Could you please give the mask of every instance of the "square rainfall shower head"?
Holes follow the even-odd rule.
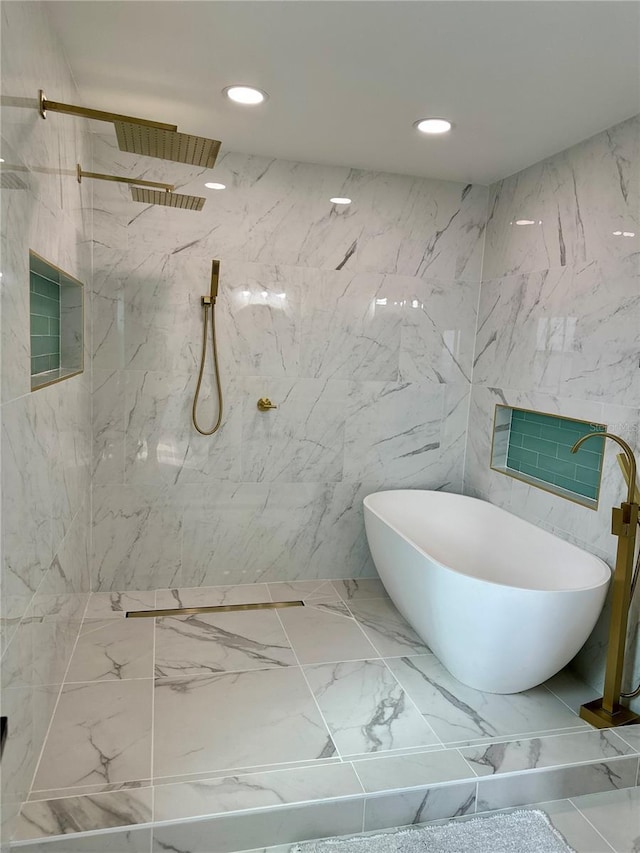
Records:
[[[131,187],[132,197],[134,201],[152,205],[160,205],[189,210],[202,211],[206,198],[176,193],[164,190],[156,190],[134,186]]]
[[[219,141],[172,131],[163,130],[138,124],[115,121],[114,125],[120,150],[141,155],[208,168],[213,168],[221,145]]]

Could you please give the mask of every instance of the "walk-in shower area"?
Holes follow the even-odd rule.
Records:
[[[640,843],[640,591],[637,550],[638,493],[633,481],[640,444],[640,139],[637,4],[625,2],[233,2],[14,0],[2,4],[0,483],[1,852],[59,853],[288,853],[307,841],[473,817],[539,806],[576,853],[633,853]]]
[[[350,833],[473,814],[519,804],[633,787],[636,783],[640,738],[634,729],[597,732],[577,716],[577,706],[596,694],[568,671],[533,689],[514,695],[484,694],[456,682],[400,616],[377,579],[343,581],[311,581],[119,593],[92,594],[27,802],[22,809],[17,838],[46,837],[68,832],[155,823],[156,849],[230,850],[291,842],[328,833]],[[580,819],[577,811],[566,805],[550,813],[565,831]]]

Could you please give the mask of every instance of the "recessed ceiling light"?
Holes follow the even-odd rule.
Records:
[[[622,236],[622,234],[623,232],[619,230],[612,232],[614,236]]]
[[[329,202],[339,205],[348,205],[353,201],[349,198],[345,197],[332,197]]]
[[[216,182],[208,182],[203,185],[207,188],[215,190],[221,190],[226,189],[226,185]]]
[[[624,231],[622,236],[627,237],[633,237],[635,236],[635,232],[632,232]]]
[[[515,224],[519,226],[523,226],[536,224],[534,220],[524,219],[520,219],[515,221]]]
[[[256,88],[242,85],[235,85],[226,88],[222,91],[227,95],[227,97],[235,102],[245,105],[256,105],[265,101],[267,97],[266,93]]]
[[[6,161],[2,158],[0,158],[0,163],[4,163]]]
[[[417,121],[414,125],[420,132],[427,134],[442,134],[450,131],[452,127],[452,123],[446,119],[438,118],[429,118]]]

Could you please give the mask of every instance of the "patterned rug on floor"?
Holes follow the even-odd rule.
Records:
[[[521,810],[507,814],[500,814],[488,817],[391,831],[386,833],[362,835],[308,842],[296,846],[291,853],[576,853],[551,824],[546,814],[538,810]]]

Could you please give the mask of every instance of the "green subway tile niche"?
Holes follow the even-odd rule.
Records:
[[[84,312],[82,283],[30,250],[29,257],[30,322],[30,370],[32,391],[82,372],[84,347],[83,336]]]
[[[606,430],[606,425],[501,405],[496,405],[494,423],[491,465],[492,469],[576,502],[593,509],[597,509],[604,453],[604,438],[591,440],[580,448],[576,454],[571,453],[571,448],[579,438],[589,433]]]

